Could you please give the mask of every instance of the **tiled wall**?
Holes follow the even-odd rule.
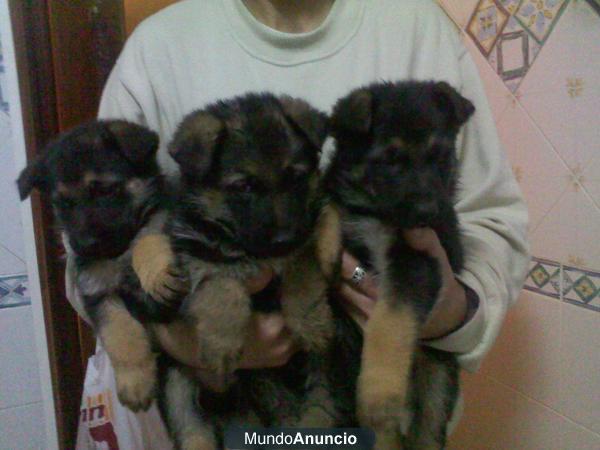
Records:
[[[518,303],[509,313],[506,324],[497,343],[478,374],[465,376],[465,417],[452,439],[451,448],[458,450],[521,449],[600,450],[600,248],[600,0],[439,0],[460,28],[466,44],[480,69],[500,134],[530,209],[530,235],[534,257],[524,290]]]
[[[0,41],[0,449],[37,449],[44,448],[45,436],[45,424],[35,339],[33,315],[29,293],[20,206],[15,184],[16,172],[14,161],[13,132],[11,121],[11,106],[9,100],[10,89],[7,83],[7,69],[14,70],[14,60],[8,60],[1,49]],[[4,36],[7,30],[0,30]],[[3,4],[2,15],[6,11]]]

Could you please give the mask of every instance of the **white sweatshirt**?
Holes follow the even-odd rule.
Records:
[[[162,139],[159,161],[168,174],[177,168],[164,149],[184,115],[213,101],[253,91],[268,91],[301,97],[327,113],[337,99],[356,87],[380,80],[421,79],[446,80],[474,103],[478,110],[460,137],[459,150],[461,191],[456,206],[461,220],[467,256],[465,270],[457,277],[479,295],[480,303],[473,317],[457,331],[429,345],[457,353],[464,369],[475,370],[497,336],[507,308],[516,298],[525,276],[528,260],[526,237],[527,211],[500,144],[486,97],[475,66],[461,41],[457,30],[433,0],[337,0],[327,18],[316,30],[301,35],[277,32],[257,21],[240,0],[183,0],[144,21],[129,39],[106,85],[99,112],[100,118],[122,118],[146,125],[159,133]]]

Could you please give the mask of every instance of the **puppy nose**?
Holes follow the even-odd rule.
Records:
[[[414,206],[415,210],[415,214],[420,221],[426,222],[434,218],[438,215],[439,210],[438,206],[436,202],[431,200],[426,201],[421,201],[417,202]]]

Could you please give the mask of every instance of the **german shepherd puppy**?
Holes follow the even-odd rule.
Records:
[[[63,234],[63,242],[74,256],[69,262],[75,275],[75,283],[83,299],[84,307],[114,366],[119,400],[133,410],[146,409],[152,401],[156,387],[156,356],[152,349],[150,337],[140,320],[160,320],[171,308],[170,303],[186,293],[185,279],[179,276],[174,265],[168,265],[169,254],[165,253],[156,260],[151,258],[161,253],[154,243],[164,224],[165,214],[162,210],[163,182],[155,157],[159,141],[155,133],[143,127],[123,121],[92,121],[63,134],[47,146],[46,151],[23,170],[17,181],[21,199],[25,199],[34,188],[50,198],[55,216]],[[149,261],[163,269],[152,272],[158,284],[145,286],[154,298],[145,295],[132,270],[132,259]],[[144,247],[156,250],[154,255],[143,254]]]
[[[224,426],[237,420],[265,425],[331,425],[333,418],[321,412],[327,409],[327,392],[321,387],[320,368],[334,331],[327,295],[327,281],[317,261],[315,237],[320,210],[318,163],[321,146],[326,134],[327,118],[302,100],[263,93],[246,95],[215,103],[188,115],[180,125],[168,150],[181,169],[181,191],[166,228],[180,268],[191,276],[192,291],[180,308],[181,319],[196,326],[203,366],[218,377],[219,384],[209,383],[172,361],[165,364],[159,401],[164,418],[179,449],[211,449],[223,444],[219,441]],[[304,351],[289,368],[260,371],[236,371],[248,333],[252,311],[280,309],[292,334]],[[271,267],[278,278],[271,286],[271,294],[281,293],[281,301],[252,300],[242,281],[259,273],[263,267]],[[274,406],[282,396],[292,403]]]
[[[435,230],[447,254],[454,272],[462,270],[463,258],[458,219],[453,204],[456,187],[456,138],[462,126],[474,112],[474,106],[444,82],[400,82],[375,84],[355,90],[336,103],[331,120],[331,133],[336,142],[336,150],[324,176],[324,185],[333,205],[341,215],[345,247],[367,267],[380,275],[380,298],[366,327],[362,352],[362,365],[358,381],[358,415],[361,423],[374,429],[378,439],[377,449],[397,449],[403,447],[414,449],[438,449],[444,446],[446,425],[457,395],[458,370],[455,359],[451,354],[418,348],[419,330],[440,294],[442,279],[438,262],[427,254],[412,249],[403,238],[403,230],[426,226]],[[401,439],[399,430],[406,427],[413,416],[407,437]]]

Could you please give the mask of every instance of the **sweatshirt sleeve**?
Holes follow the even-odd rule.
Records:
[[[485,92],[476,67],[466,49],[460,57],[460,67],[462,82],[461,90],[463,95],[474,103],[476,112],[462,132],[458,142],[459,162],[459,192],[456,207],[461,225],[463,243],[466,255],[464,270],[456,277],[478,295],[479,303],[471,318],[458,330],[440,339],[427,342],[432,347],[457,353],[462,367],[470,371],[477,371],[483,358],[494,343],[504,319],[508,306],[515,302],[525,277],[529,260],[529,249],[527,239],[527,209],[500,142]]]

